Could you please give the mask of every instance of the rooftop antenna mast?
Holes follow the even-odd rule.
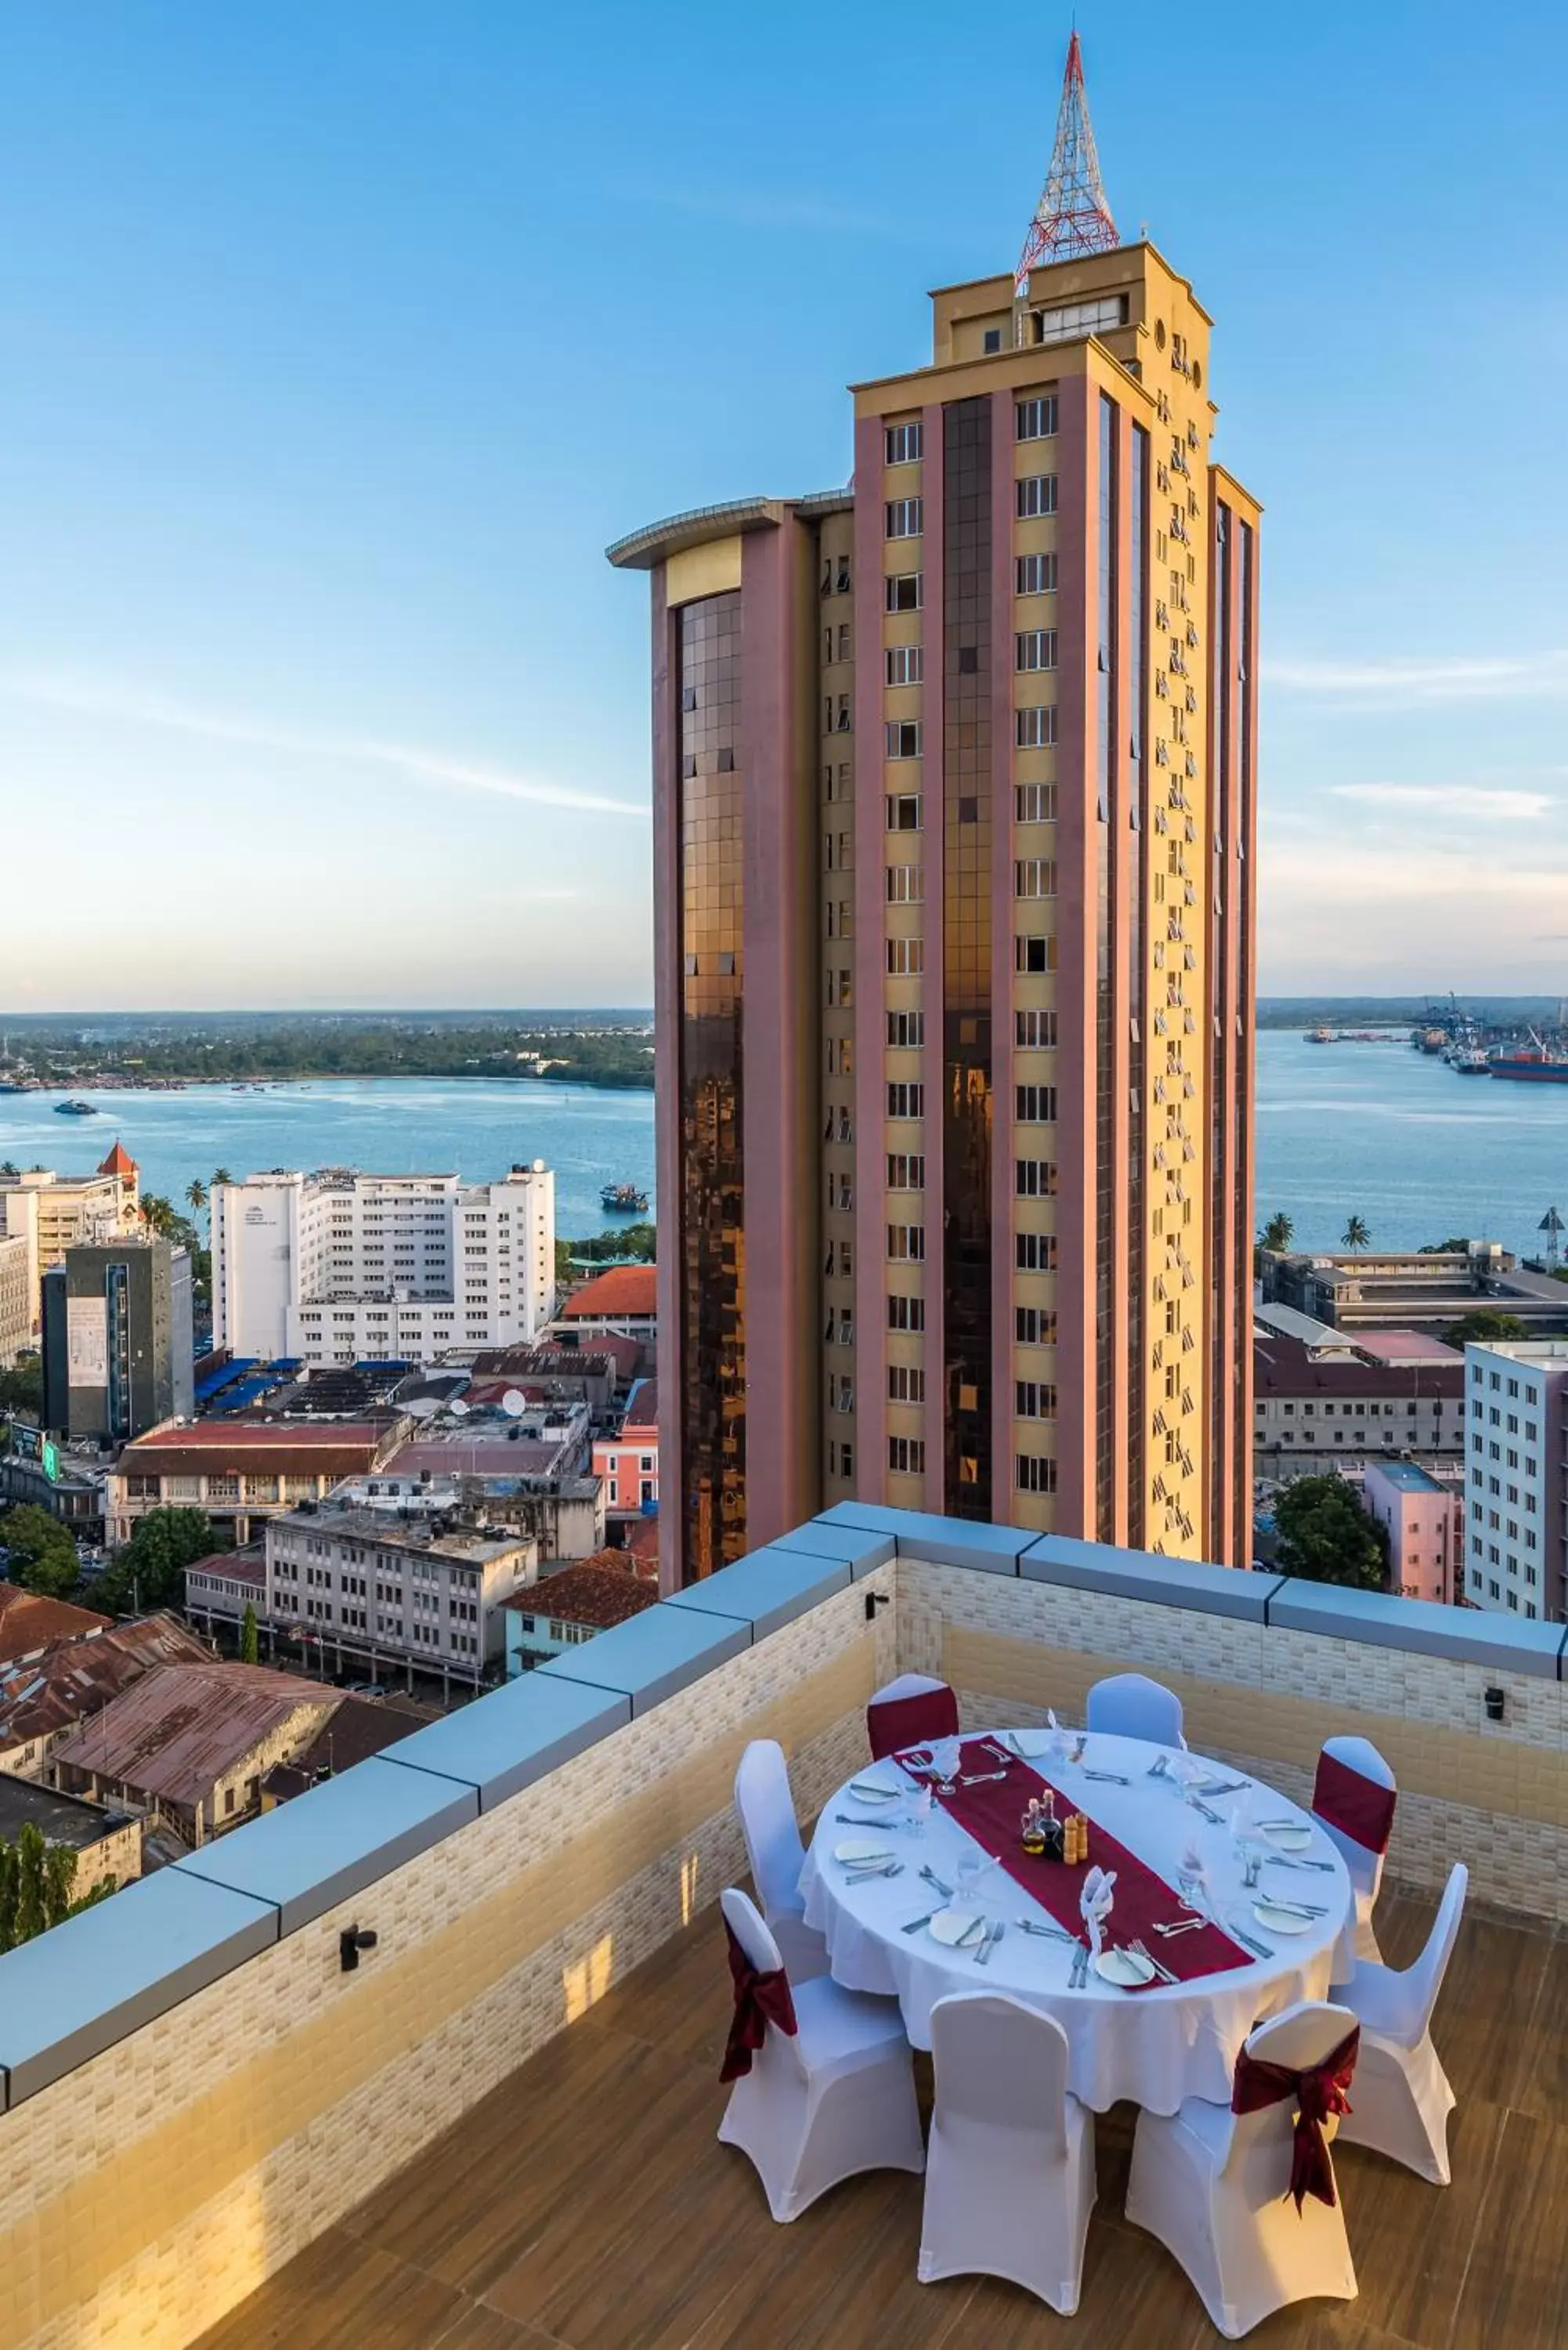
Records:
[[[1015,299],[1026,297],[1031,270],[1038,264],[1074,259],[1115,249],[1120,242],[1103,189],[1084,80],[1081,45],[1075,26],[1070,38],[1053,152],[1044,185],[1015,273]]]

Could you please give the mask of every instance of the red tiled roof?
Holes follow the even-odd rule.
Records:
[[[594,1555],[527,1587],[506,1603],[510,1607],[534,1616],[609,1628],[658,1604],[658,1587],[636,1574],[620,1552],[607,1551]]]
[[[1465,1366],[1460,1357],[1397,1367],[1346,1357],[1315,1357],[1297,1339],[1272,1333],[1257,1333],[1253,1344],[1255,1397],[1344,1396],[1402,1400],[1462,1398]]]
[[[657,1271],[652,1264],[614,1267],[591,1279],[563,1305],[560,1318],[567,1321],[624,1315],[655,1315]]]
[[[231,1469],[252,1472],[317,1475],[339,1478],[365,1472],[379,1465],[380,1451],[392,1430],[377,1424],[296,1420],[271,1423],[214,1420],[156,1430],[127,1446],[116,1464],[116,1474],[200,1475],[222,1473]]]
[[[54,1761],[170,1802],[193,1807],[206,1798],[215,1780],[228,1773],[260,1742],[284,1728],[297,1709],[306,1708],[307,1736],[337,1702],[337,1691],[265,1668],[206,1659],[202,1663],[160,1667],[114,1700],[55,1750]]]
[[[115,1176],[123,1179],[135,1176],[139,1171],[137,1164],[125,1150],[118,1137],[113,1147],[98,1170],[99,1174]]]
[[[35,1594],[11,1583],[0,1581],[0,1663],[32,1654],[53,1644],[106,1629],[113,1619],[60,1600]]]

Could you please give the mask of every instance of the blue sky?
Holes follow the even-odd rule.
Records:
[[[838,5],[536,7],[521,0],[6,0],[0,17],[0,1009],[129,1005],[634,1003],[649,997],[646,584],[604,565],[603,546],[638,523],[697,503],[841,482],[850,463],[848,383],[926,357],[928,287],[1012,265],[1039,189],[1054,123],[1067,11]],[[1216,317],[1217,452],[1266,502],[1262,983],[1264,989],[1568,988],[1568,642],[1562,386],[1568,352],[1559,157],[1568,30],[1555,7],[1195,5],[1079,5],[1106,192],[1125,234],[1147,227]]]

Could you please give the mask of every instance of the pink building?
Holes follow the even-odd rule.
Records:
[[[1463,1491],[1446,1484],[1411,1461],[1368,1461],[1361,1491],[1366,1510],[1388,1531],[1389,1542],[1389,1589],[1404,1596],[1445,1603],[1454,1601],[1463,1554]]]
[[[632,1392],[623,1427],[617,1437],[595,1440],[592,1471],[604,1481],[607,1515],[639,1516],[659,1501],[658,1382],[644,1378]]]

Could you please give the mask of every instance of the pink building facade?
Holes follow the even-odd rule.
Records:
[[[1412,1461],[1369,1462],[1361,1489],[1364,1507],[1387,1532],[1389,1539],[1388,1588],[1400,1596],[1446,1604],[1455,1602],[1463,1558],[1464,1503],[1461,1486],[1446,1484]]]

